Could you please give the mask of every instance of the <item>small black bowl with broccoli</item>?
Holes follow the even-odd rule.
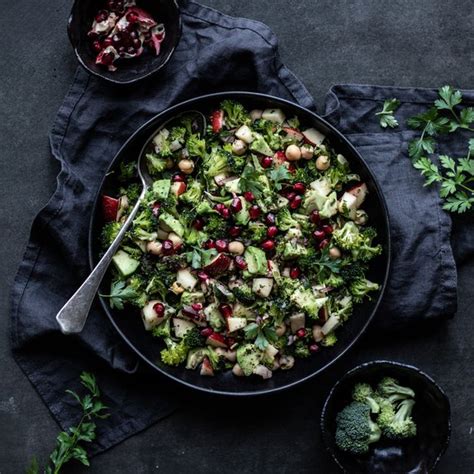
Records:
[[[323,409],[321,420],[322,436],[327,448],[336,462],[345,472],[356,473],[432,472],[448,445],[450,434],[450,408],[448,399],[440,387],[427,375],[415,367],[395,362],[385,361],[374,361],[359,366],[346,373],[330,392]]]

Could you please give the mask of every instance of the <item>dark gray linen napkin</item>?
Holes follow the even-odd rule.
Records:
[[[125,346],[96,304],[81,335],[65,337],[61,335],[55,320],[56,313],[79,286],[88,273],[87,237],[91,207],[106,169],[117,151],[134,130],[156,114],[174,104],[192,97],[222,90],[246,90],[262,92],[282,97],[314,109],[313,99],[302,84],[281,62],[278,55],[276,36],[264,25],[255,21],[228,17],[216,11],[191,2],[182,2],[183,35],[176,51],[167,67],[157,75],[136,85],[124,87],[115,87],[88,76],[83,70],[78,69],[74,82],[59,111],[50,137],[52,154],[62,164],[56,191],[46,206],[34,220],[28,245],[13,286],[11,335],[14,354],[16,360],[63,429],[77,422],[78,410],[71,398],[64,393],[66,388],[77,388],[79,375],[82,370],[89,370],[96,374],[111,416],[102,422],[92,452],[100,452],[143,429],[172,412],[178,403],[176,395],[177,387],[138,363],[136,356]]]

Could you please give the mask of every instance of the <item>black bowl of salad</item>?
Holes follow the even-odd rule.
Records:
[[[90,0],[75,0],[68,22],[68,35],[79,63],[91,74],[114,84],[131,84],[154,74],[164,67],[171,57],[179,41],[182,27],[179,7],[176,0],[103,0],[99,2]]]
[[[158,371],[183,384],[204,391],[228,395],[255,395],[284,389],[315,376],[344,354],[358,339],[374,316],[386,285],[390,264],[390,242],[388,212],[378,183],[360,155],[337,130],[314,113],[288,101],[263,94],[244,92],[229,92],[204,96],[181,103],[156,116],[129,138],[111,164],[96,199],[90,230],[90,262],[93,267],[120,227],[140,191],[136,175],[135,159],[144,151],[153,183],[100,291],[103,308],[120,335],[140,357]],[[192,117],[182,113],[192,110],[202,112],[208,121],[206,130],[196,134]]]
[[[335,461],[344,472],[357,473],[403,473],[428,473],[434,470],[448,446],[451,429],[449,400],[444,392],[434,380],[416,367],[392,361],[372,361],[356,367],[345,374],[330,391],[324,406],[321,417],[321,427],[324,443]]]

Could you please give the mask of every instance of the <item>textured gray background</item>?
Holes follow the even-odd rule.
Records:
[[[474,305],[474,267],[472,263],[459,269],[459,313],[453,321],[434,329],[389,340],[367,337],[326,375],[301,388],[273,399],[248,402],[218,401],[207,403],[191,398],[185,409],[93,460],[92,473],[207,472],[310,472],[331,473],[337,471],[321,447],[317,423],[322,401],[338,374],[359,362],[375,358],[388,358],[412,363],[429,372],[448,391],[453,407],[453,434],[451,444],[437,471],[445,474],[474,472],[473,352],[472,309]],[[71,3],[47,0],[0,0],[0,195],[3,238],[0,257],[4,269],[0,273],[1,300],[0,341],[0,474],[21,473],[33,454],[44,460],[53,446],[58,428],[35,392],[14,362],[10,354],[8,330],[8,292],[27,240],[31,220],[53,192],[58,167],[49,154],[47,136],[57,110],[70,84],[76,65],[66,38],[65,25]],[[446,83],[465,88],[474,88],[472,25],[474,21],[473,0],[303,0],[296,2],[285,0],[202,0],[206,4],[230,14],[261,20],[270,26],[279,37],[282,59],[304,82],[321,106],[328,87],[333,83],[352,82],[390,85],[436,87]],[[70,472],[82,472],[80,467]]]

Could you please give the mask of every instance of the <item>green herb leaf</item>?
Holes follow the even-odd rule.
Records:
[[[244,169],[240,178],[239,185],[243,192],[252,192],[256,198],[260,197],[262,193],[263,186],[259,179],[259,174],[256,170],[251,164],[247,164]]]
[[[462,95],[460,91],[456,91],[453,87],[448,85],[441,87],[438,93],[441,98],[435,101],[435,107],[439,110],[452,110],[455,106],[460,104],[462,100]]]
[[[255,345],[259,350],[263,351],[268,347],[269,343],[263,331],[260,330],[255,340]]]
[[[270,178],[273,182],[275,191],[278,191],[282,189],[282,182],[291,180],[291,175],[286,166],[280,166],[276,168],[275,168],[270,171]]]
[[[185,253],[187,262],[191,264],[192,268],[199,269],[207,265],[218,253],[216,249],[209,249],[207,250],[195,247],[194,247],[192,251]]]
[[[463,213],[471,209],[474,203],[474,197],[471,193],[470,197],[465,191],[459,191],[454,196],[450,196],[446,199],[445,203],[442,208],[450,212]]]
[[[399,108],[400,102],[397,98],[393,98],[391,99],[385,100],[382,111],[377,112],[375,115],[380,117],[380,126],[383,128],[388,128],[386,127],[394,128],[398,126],[398,122],[393,115],[393,112]]]
[[[425,186],[431,185],[432,183],[442,181],[442,176],[440,175],[438,167],[429,159],[423,156],[413,163],[414,168],[419,169],[421,173],[426,179]]]
[[[124,308],[124,303],[133,299],[137,296],[136,291],[130,287],[126,287],[126,281],[116,281],[118,282],[112,283],[110,293],[109,295],[99,295],[103,297],[110,298],[110,304],[111,308],[115,308],[121,310]]]
[[[250,323],[244,328],[245,338],[249,340],[252,339],[254,339],[257,335],[259,330],[259,326],[255,323]]]

